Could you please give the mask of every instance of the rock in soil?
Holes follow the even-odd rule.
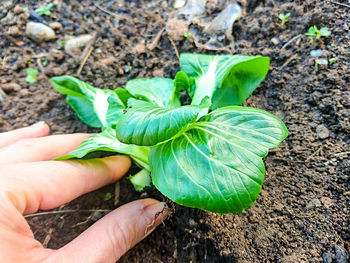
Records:
[[[43,24],[34,22],[28,22],[26,28],[26,35],[35,41],[39,43],[44,41],[48,41],[55,38],[56,36],[54,30],[49,27]]]
[[[324,139],[328,138],[330,133],[328,129],[323,125],[318,125],[316,129],[316,132],[318,136],[320,139]]]
[[[19,91],[21,88],[21,86],[16,83],[7,83],[9,84],[5,84],[1,85],[1,87],[3,90],[4,91],[8,93],[14,91]]]
[[[334,246],[335,254],[335,262],[338,263],[347,263],[347,256],[345,250],[340,246],[336,245]]]
[[[189,31],[189,27],[188,23],[184,20],[173,19],[169,19],[167,22],[166,26],[166,30],[169,35],[173,40],[178,41],[183,40],[184,38],[184,34]]]
[[[85,35],[81,35],[77,37],[67,40],[65,45],[65,49],[67,52],[71,52],[76,49],[83,47],[92,39],[92,35],[86,34]]]

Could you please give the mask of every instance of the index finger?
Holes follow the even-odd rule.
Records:
[[[121,178],[128,170],[131,164],[130,158],[126,156],[113,156],[104,158],[84,160],[64,161],[50,161],[27,163],[22,163],[14,165],[9,165],[0,167],[0,191],[4,193],[12,204],[16,207],[19,212],[26,214],[34,213],[39,209],[45,210],[55,208],[68,202],[84,194],[111,183]]]

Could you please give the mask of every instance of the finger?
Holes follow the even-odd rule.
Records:
[[[99,262],[110,263],[115,262],[132,247],[139,242],[150,233],[159,225],[166,216],[165,203],[160,202],[153,199],[145,199],[132,202],[121,207],[104,217],[71,242],[62,248],[52,253],[46,262],[65,262],[70,263],[83,262],[88,263]]]
[[[24,163],[0,167],[0,190],[6,193],[9,199],[22,214],[28,214],[36,212],[39,209],[45,210],[54,208],[64,204],[86,193],[97,189],[103,186],[111,183],[121,178],[128,170],[131,164],[130,158],[126,156],[115,156],[103,158],[86,160],[64,161],[53,161],[29,163]]]
[[[57,157],[64,155],[77,148],[81,142],[88,138],[92,134],[71,134],[67,135],[55,135],[39,138],[33,138],[21,140],[4,148],[0,149],[0,164],[17,163],[27,162],[44,161],[51,160]]]
[[[31,126],[11,131],[2,133],[0,133],[0,148],[11,144],[17,141],[28,138],[33,138],[46,136],[49,134],[50,130],[49,126],[43,122],[39,122]]]

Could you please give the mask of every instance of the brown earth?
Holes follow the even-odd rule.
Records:
[[[119,262],[332,262],[343,263],[347,260],[340,255],[350,250],[350,179],[350,140],[349,131],[350,100],[349,45],[350,9],[348,1],[296,1],[248,0],[246,15],[233,25],[234,53],[249,55],[261,54],[271,58],[271,70],[266,79],[247,101],[246,105],[264,109],[279,116],[287,125],[290,135],[281,145],[266,157],[266,179],[259,198],[252,208],[239,215],[222,215],[184,207],[177,207],[171,217],[146,239],[125,255]],[[112,88],[121,87],[131,78],[159,76],[173,77],[180,68],[174,50],[165,32],[154,50],[143,50],[164,26],[172,10],[167,1],[121,1],[117,4],[110,1],[99,2],[99,9],[90,1],[59,1],[62,8],[54,7],[52,17],[42,17],[45,23],[60,22],[64,29],[55,31],[58,39],[38,44],[25,36],[25,25],[31,19],[16,6],[27,7],[32,10],[45,2],[27,1],[2,1],[0,13],[0,84],[7,94],[6,101],[0,103],[0,131],[5,131],[29,125],[40,120],[46,121],[51,126],[52,134],[95,131],[81,123],[59,94],[51,87],[46,77],[58,75],[76,75],[80,63],[68,53],[58,49],[56,40],[64,40],[68,36],[97,32],[94,48],[79,77],[83,80],[100,88]],[[110,186],[86,195],[66,205],[58,210],[76,209],[80,212],[36,216],[28,219],[37,239],[45,243],[49,248],[58,248],[70,241],[104,214],[100,212],[86,212],[87,209],[114,209],[113,198],[105,202],[104,197],[107,192],[114,194],[114,186]],[[148,196],[162,198],[154,189],[141,194],[135,192],[127,179],[122,179],[119,206],[132,200]],[[312,44],[304,34],[311,25],[327,26],[333,33],[322,43],[318,41]],[[327,58],[335,58],[335,62],[327,66],[321,65],[316,69],[309,52],[314,49],[322,49]],[[196,47],[192,41],[187,39],[175,42],[179,52],[209,52]],[[37,83],[30,85],[25,82],[25,68],[30,64],[40,71]],[[284,28],[279,25],[278,13],[292,13]],[[216,13],[223,7],[218,4],[211,12]],[[39,66],[47,59],[47,66]],[[288,46],[283,46],[294,37]]]

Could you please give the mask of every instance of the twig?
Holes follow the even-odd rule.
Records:
[[[281,67],[281,69],[282,69],[288,65],[292,60],[299,58],[298,54],[296,54],[294,55],[287,60]]]
[[[324,144],[320,146],[318,150],[317,148],[317,151],[316,151],[307,158],[304,162],[306,163],[310,160],[317,154],[322,150],[325,145],[326,144]]]
[[[294,41],[301,37],[303,35],[300,34],[295,36],[287,42],[281,49],[282,50],[286,48],[288,46]]]
[[[79,68],[78,69],[76,74],[78,75],[76,76],[79,76],[88,58],[93,50],[93,46],[92,48],[91,46],[86,55],[82,61]]]
[[[114,13],[102,7],[96,3],[94,3],[95,7],[96,7],[102,11],[108,14],[117,18],[118,19],[124,18],[122,19],[128,19],[127,17],[119,14]]]
[[[37,63],[42,73],[46,80],[48,80],[48,78],[46,74],[45,73],[44,67],[43,66],[41,62],[41,59],[39,58],[35,59],[37,60]]]
[[[115,191],[114,206],[118,206],[116,205],[119,203],[120,191],[120,184],[118,180],[115,184]]]
[[[165,28],[162,28],[157,34],[153,41],[148,45],[147,44],[147,48],[151,51],[157,46],[163,32],[164,32]]]
[[[112,210],[104,209],[89,209],[87,210],[67,210],[51,211],[35,213],[36,214],[25,215],[24,218],[29,218],[38,216],[51,215],[59,214],[74,213],[85,213],[100,212],[104,213],[105,212],[109,212]]]
[[[327,0],[328,2],[339,5],[350,8],[350,5],[349,5],[342,3],[330,0]]]
[[[350,152],[340,152],[338,153],[334,153],[333,156],[338,157],[338,156],[350,154]]]
[[[92,216],[92,215],[91,213],[87,219],[72,226],[72,228],[74,228],[80,225],[86,224],[87,223],[91,220]]]
[[[176,57],[177,55],[178,60],[180,60],[180,58],[178,50],[175,44],[175,43],[172,38],[168,35],[169,41],[170,39],[171,44],[173,47],[175,51]]]
[[[48,233],[45,238],[42,245],[46,248],[51,239],[53,230],[55,229],[51,228],[50,228]]]

